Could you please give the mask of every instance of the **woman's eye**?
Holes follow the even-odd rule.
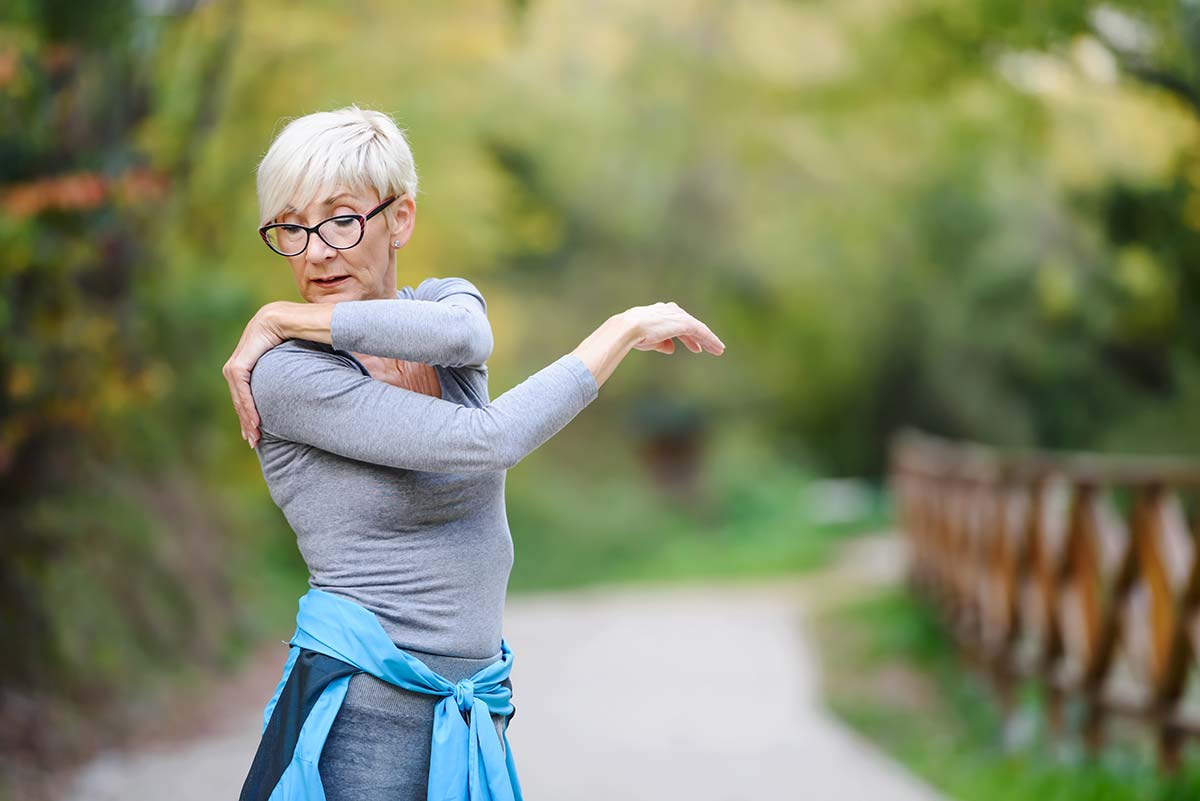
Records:
[[[345,217],[343,218],[335,218],[334,222],[337,227],[347,229],[357,225],[357,218]]]

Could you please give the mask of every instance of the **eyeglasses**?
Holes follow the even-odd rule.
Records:
[[[315,233],[331,248],[343,250],[357,246],[364,236],[366,222],[395,200],[398,196],[391,196],[364,215],[358,214],[340,215],[329,218],[311,227],[290,223],[269,224],[260,228],[259,232],[264,241],[274,252],[286,257],[296,256],[304,252],[308,245],[310,234]]]

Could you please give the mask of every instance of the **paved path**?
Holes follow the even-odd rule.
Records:
[[[512,597],[506,615],[506,635],[517,654],[512,676],[517,710],[509,734],[529,801],[597,801],[617,798],[704,801],[749,801],[753,799],[869,799],[873,801],[939,801],[934,793],[826,714],[819,703],[816,661],[804,637],[803,611],[814,584],[792,580],[765,583],[598,589]],[[113,756],[94,763],[69,801],[170,798],[174,801],[234,799],[257,741],[261,701],[234,718],[228,731],[208,733],[202,740],[128,758]],[[264,701],[274,679],[259,689]],[[883,570],[897,561],[884,556]]]

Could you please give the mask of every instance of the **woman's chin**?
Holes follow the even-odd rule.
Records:
[[[363,293],[348,280],[344,280],[340,285],[326,287],[316,283],[310,283],[306,288],[304,295],[307,301],[314,303],[347,301],[362,299]]]

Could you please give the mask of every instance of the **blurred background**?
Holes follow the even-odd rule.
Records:
[[[508,474],[508,511],[516,548],[512,594],[621,582],[719,581],[820,574],[856,539],[892,530],[896,518],[887,480],[889,438],[903,426],[998,447],[1189,455],[1200,432],[1200,318],[1191,312],[1200,284],[1200,6],[1193,0],[1092,3],[1081,0],[668,0],[289,3],[281,0],[5,0],[0,6],[0,576],[0,764],[12,798],[50,797],[49,780],[170,720],[181,690],[245,669],[262,643],[287,634],[308,574],[239,431],[221,369],[252,313],[269,300],[299,300],[289,270],[258,239],[253,169],[285,119],[353,103],[391,113],[408,134],[422,179],[417,232],[397,263],[400,286],[431,276],[466,276],[484,291],[497,344],[489,365],[493,398],[570,349],[613,312],[672,299],[709,325],[729,346],[724,356],[632,352],[585,414]],[[854,686],[842,717],[939,789],[960,798],[1185,798],[1180,784],[1131,748],[1098,765],[1036,747],[998,749],[987,698],[967,692],[931,699],[928,654],[947,650],[944,634],[899,590],[848,615],[895,658],[917,653],[898,686],[938,725],[916,733]],[[837,659],[881,659],[872,648]]]

